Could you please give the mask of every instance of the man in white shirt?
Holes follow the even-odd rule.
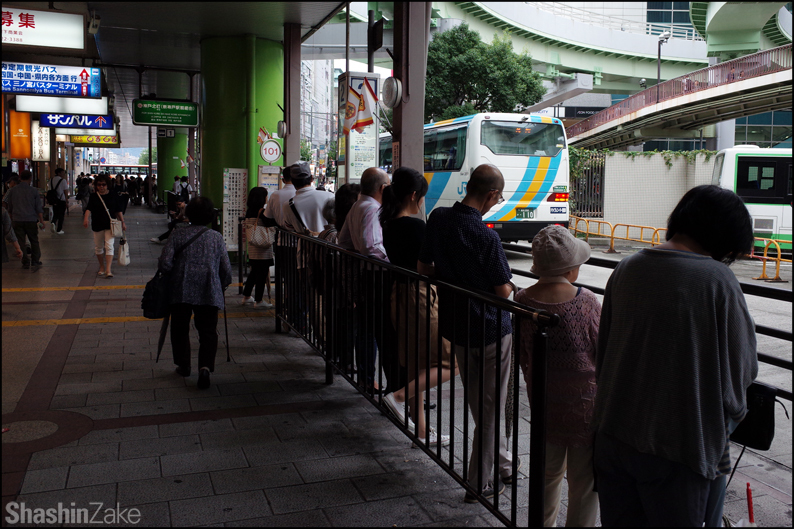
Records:
[[[282,204],[288,203],[296,194],[296,190],[292,183],[292,179],[290,175],[290,165],[284,168],[282,175],[282,181],[285,185],[280,189],[272,192],[269,196],[267,206],[264,212],[265,217],[272,220],[273,224],[265,223],[273,226],[283,226],[282,211]]]
[[[282,204],[282,227],[286,230],[305,235],[315,236],[324,230],[325,222],[323,211],[327,203],[335,201],[333,195],[318,190],[312,187],[312,178],[308,162],[298,162],[290,167],[291,180],[296,190],[294,197]],[[297,251],[298,296],[299,304],[296,323],[300,324],[304,321],[303,314],[307,308],[314,332],[321,340],[324,334],[322,327],[322,290],[314,287],[315,283],[310,280],[310,274],[322,274],[322,261],[320,257],[323,250],[304,240],[298,240]]]

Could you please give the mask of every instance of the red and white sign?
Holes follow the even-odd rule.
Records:
[[[260,154],[265,161],[272,164],[280,160],[282,153],[281,146],[277,141],[273,140],[269,140],[262,143],[260,150]]]
[[[61,12],[14,8],[2,5],[2,45],[16,45],[76,49],[84,49],[85,22],[82,14],[65,13]]]

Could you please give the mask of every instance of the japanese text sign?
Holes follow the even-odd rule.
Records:
[[[133,124],[138,125],[177,126],[182,127],[198,127],[198,105],[190,102],[178,102],[147,100],[137,99],[133,101]]]
[[[118,136],[80,136],[72,135],[71,138],[72,143],[77,144],[81,144],[101,146],[118,145],[119,141]]]
[[[2,6],[2,45],[16,45],[76,49],[84,49],[85,24],[83,15],[50,11],[41,11]]]
[[[86,115],[64,114],[41,114],[40,121],[42,127],[64,127],[75,128],[98,129],[105,129],[112,130],[114,127],[114,120],[112,115]]]
[[[101,98],[101,78],[100,69],[68,66],[33,64],[2,61],[2,93],[98,98]]]

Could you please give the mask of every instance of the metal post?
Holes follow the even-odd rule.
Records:
[[[546,442],[546,384],[548,328],[544,325],[539,325],[536,335],[533,354],[532,385],[532,409],[530,439],[529,505],[528,523],[530,527],[542,527],[544,518],[545,464]]]
[[[374,10],[368,10],[368,23],[367,40],[368,44],[367,49],[368,73],[374,73],[374,63],[373,34],[374,18],[375,14]]]
[[[657,69],[657,82],[656,99],[656,103],[659,104],[660,86],[659,88],[660,80],[660,74],[661,52],[662,40],[659,40],[658,43]]]

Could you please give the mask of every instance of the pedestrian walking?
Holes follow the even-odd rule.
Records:
[[[53,177],[50,182],[48,193],[48,201],[53,207],[53,217],[51,220],[51,231],[60,235],[64,235],[63,226],[64,218],[67,206],[68,196],[68,184],[65,177],[65,170],[62,168],[57,168]]]
[[[90,197],[86,212],[83,218],[83,227],[88,229],[90,216],[94,240],[95,254],[98,260],[100,269],[97,275],[108,279],[113,277],[112,266],[114,251],[114,239],[111,229],[111,218],[122,221],[122,227],[126,232],[126,226],[116,193],[110,190],[111,180],[109,175],[102,173],[97,176],[94,182],[96,191]]]
[[[248,244],[248,258],[251,269],[243,289],[242,305],[253,304],[255,308],[272,309],[273,305],[269,303],[271,295],[270,274],[270,267],[274,265],[273,250],[272,246],[275,234],[275,228],[265,226],[262,218],[267,201],[268,192],[266,188],[260,187],[254,187],[249,192],[247,203],[246,218],[244,223]],[[264,240],[260,241],[254,238],[257,230],[264,235]],[[268,295],[268,301],[264,300],[265,287],[267,287]],[[254,298],[250,297],[253,292]]]
[[[17,240],[22,245],[28,239],[31,249],[31,255],[24,254],[22,258],[22,267],[26,269],[30,268],[31,264],[35,267],[41,266],[41,251],[38,236],[38,231],[44,231],[43,204],[38,188],[32,187],[32,171],[26,170],[20,174],[20,184],[13,187],[5,195],[3,200],[6,204]]]
[[[195,325],[199,335],[198,365],[199,369],[197,388],[206,390],[210,385],[210,373],[214,371],[218,340],[217,326],[218,320],[218,311],[225,307],[224,290],[232,283],[231,267],[226,246],[221,234],[206,227],[214,220],[215,212],[213,202],[205,197],[198,197],[188,202],[186,213],[191,225],[183,229],[175,230],[167,242],[159,259],[159,269],[170,273],[171,340],[174,362],[177,366],[176,372],[183,377],[191,376],[191,352],[189,335],[191,316],[195,316]],[[177,249],[183,250],[175,257]]]

